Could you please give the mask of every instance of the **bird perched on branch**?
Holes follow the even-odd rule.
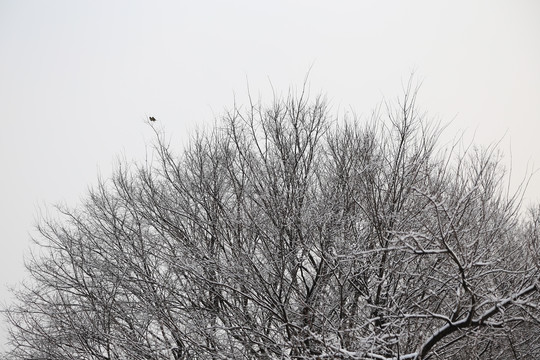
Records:
[[[155,122],[156,121],[155,117],[150,116],[149,119],[150,121]]]

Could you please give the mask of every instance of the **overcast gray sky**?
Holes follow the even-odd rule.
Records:
[[[352,108],[364,120],[383,98],[396,99],[412,70],[422,85],[418,103],[432,118],[451,123],[450,135],[465,129],[480,145],[503,139],[501,146],[512,157],[514,177],[519,179],[528,169],[540,167],[540,0],[416,1],[144,1],[0,0],[0,230],[0,301],[10,300],[6,287],[23,279],[23,257],[39,209],[57,203],[77,204],[100,173],[107,178],[118,156],[142,160],[153,135],[144,120],[147,115],[155,116],[166,133],[180,147],[194,126],[211,123],[225,108],[245,101],[247,81],[252,92],[270,95],[269,79],[278,91],[286,92],[290,85],[300,85],[311,66],[310,87],[313,94],[324,92],[336,110]],[[540,201],[539,176],[535,177],[527,194],[528,201]],[[0,328],[0,342],[6,337]]]

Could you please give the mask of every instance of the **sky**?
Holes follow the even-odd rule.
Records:
[[[309,71],[310,93],[324,93],[335,111],[354,111],[362,122],[383,100],[393,101],[399,97],[412,72],[420,88],[417,105],[432,121],[451,122],[446,131],[451,136],[465,132],[467,138],[484,147],[498,141],[512,169],[514,183],[540,166],[540,4],[538,0],[370,1],[319,0],[273,1],[144,1],[0,0],[0,231],[0,304],[12,301],[8,289],[25,279],[24,262],[39,214],[53,209],[54,204],[78,205],[99,176],[107,179],[120,159],[142,162],[150,151],[153,133],[145,121],[147,116],[157,117],[157,125],[179,150],[186,144],[194,129],[212,125],[227,108],[247,102],[247,91],[271,102],[272,88],[285,95],[290,87],[300,87]],[[526,204],[540,203],[540,174],[531,180],[526,196]],[[5,342],[5,331],[0,320],[0,344]]]

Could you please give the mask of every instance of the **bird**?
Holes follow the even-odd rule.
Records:
[[[155,117],[150,116],[149,119],[150,121],[155,122],[156,121]]]

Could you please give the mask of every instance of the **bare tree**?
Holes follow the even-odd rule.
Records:
[[[130,166],[123,163],[110,180],[102,181],[78,209],[60,209],[59,220],[44,219],[36,240],[42,250],[27,263],[31,279],[17,294],[19,301],[5,311],[11,324],[12,358],[97,359],[272,359],[276,358],[421,359],[532,359],[540,357],[538,293],[539,259],[539,209],[531,211],[529,218],[520,217],[522,189],[510,194],[497,148],[477,149],[441,148],[439,139],[442,129],[429,123],[415,109],[416,92],[409,85],[402,100],[362,125],[355,119],[334,120],[322,96],[311,101],[305,91],[276,99],[270,106],[250,102],[246,109],[234,108],[223,116],[220,127],[197,135],[181,156],[175,156],[161,134],[156,131],[156,163]]]

